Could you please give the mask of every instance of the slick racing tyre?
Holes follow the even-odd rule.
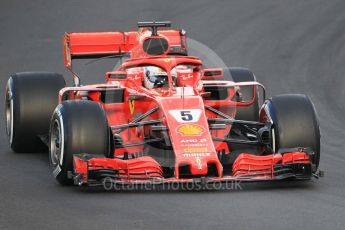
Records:
[[[259,100],[258,91],[256,86],[242,86],[240,89],[241,96],[243,101],[250,101],[254,97],[254,93],[256,94],[255,100],[253,104],[249,106],[236,106],[236,112],[235,119],[239,120],[254,121],[258,121],[259,117]],[[231,67],[229,68],[223,69],[224,79],[225,80],[233,81],[237,83],[242,82],[247,82],[256,81],[256,77],[250,70],[246,68],[236,67]],[[261,150],[255,146],[250,146],[243,144],[237,144],[231,143],[233,144],[228,144],[233,156],[237,155],[242,152],[246,152],[257,153]],[[233,124],[231,131],[228,135],[229,137],[238,138],[236,133],[240,133],[244,132],[238,124]]]
[[[17,73],[11,76],[7,82],[6,91],[5,113],[6,121],[6,129],[9,142],[13,151],[18,152],[38,152],[47,151],[47,146],[43,143],[39,137],[47,136],[49,132],[49,125],[51,116],[58,102],[58,94],[59,90],[65,87],[65,81],[62,75],[56,73],[32,72],[27,72],[23,73]]]
[[[96,102],[84,100],[79,100],[75,101],[65,101],[58,105],[51,119],[49,144],[50,156],[50,161],[53,168],[53,174],[59,183],[63,185],[69,185],[73,183],[73,180],[70,175],[73,171],[73,155],[85,153],[95,155],[109,155],[110,148],[109,143],[110,134],[106,114],[104,110],[100,104]]]
[[[248,101],[252,99],[254,96],[254,89],[256,89],[255,91],[256,95],[255,94],[256,98],[252,105],[243,107],[239,106],[236,109],[236,114],[235,119],[240,120],[254,121],[258,121],[259,117],[259,103],[258,90],[257,90],[256,86],[242,86],[240,90],[242,98],[244,101]],[[224,79],[233,81],[237,83],[240,82],[247,82],[256,81],[256,77],[255,76],[249,69],[245,68],[236,67],[232,67],[230,68],[224,69]]]
[[[284,95],[274,96],[266,101],[261,112],[261,119],[265,119],[267,113],[273,123],[272,133],[274,142],[272,144],[274,148],[275,152],[285,148],[296,148],[298,147],[311,148],[313,152],[311,158],[313,166],[313,173],[317,170],[320,158],[320,134],[319,125],[315,109],[311,101],[307,96],[298,94],[288,94]]]

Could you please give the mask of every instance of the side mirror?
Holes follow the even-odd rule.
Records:
[[[214,68],[212,69],[204,69],[202,72],[202,80],[212,80],[214,79],[223,80],[224,76],[223,78],[223,69],[219,68]]]
[[[106,74],[106,78],[107,82],[109,80],[123,80],[127,78],[127,73],[124,71],[115,71],[111,72],[107,72]]]

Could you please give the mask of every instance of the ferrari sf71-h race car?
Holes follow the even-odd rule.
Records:
[[[170,22],[138,22],[139,31],[123,32],[68,33],[63,37],[65,67],[73,73],[74,87],[66,87],[64,77],[58,73],[36,72],[25,72],[13,74],[8,81],[6,91],[6,121],[7,133],[11,148],[16,152],[32,152],[47,151],[48,145],[53,174],[62,185],[100,185],[109,178],[115,183],[130,184],[163,183],[210,183],[214,182],[280,180],[285,179],[308,180],[319,175],[317,171],[320,157],[320,131],[314,106],[307,96],[299,94],[279,95],[266,99],[264,86],[257,81],[253,73],[245,68],[203,68],[203,62],[198,57],[188,56],[185,30],[170,29]],[[81,85],[79,76],[72,70],[72,60],[83,58],[121,58],[121,62],[115,70],[105,73],[106,83],[91,85]]]

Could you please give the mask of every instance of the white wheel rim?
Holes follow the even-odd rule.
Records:
[[[6,89],[6,111],[6,130],[7,134],[10,144],[12,144],[13,138],[13,100],[12,85],[12,81],[11,77],[8,81]]]
[[[62,131],[58,120],[56,119],[55,119],[52,127],[50,141],[50,150],[51,162],[54,167],[58,166],[60,161],[62,157],[63,139]]]
[[[276,147],[275,134],[275,130],[276,129],[272,128],[272,144],[273,152],[276,153]]]

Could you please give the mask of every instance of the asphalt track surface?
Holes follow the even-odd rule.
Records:
[[[39,70],[61,72],[68,79],[70,75],[63,69],[61,37],[65,31],[102,31],[135,29],[136,22],[142,20],[171,20],[176,27],[182,27],[187,30],[190,37],[210,47],[230,66],[246,66],[254,71],[259,81],[265,85],[270,95],[289,93],[306,93],[314,102],[319,116],[322,135],[322,151],[320,167],[327,177],[307,183],[269,183],[244,186],[244,190],[210,191],[173,191],[169,190],[108,192],[70,187],[63,187],[57,184],[52,176],[47,154],[15,154],[9,149],[5,133],[5,123],[1,122],[0,143],[0,229],[196,229],[344,229],[345,223],[344,135],[345,93],[345,31],[345,1],[299,0],[178,1],[95,1],[91,0],[75,1],[60,1],[34,0],[30,1],[2,0],[0,4],[0,76],[2,95],[1,105],[4,109],[4,88],[10,73]],[[99,77],[85,77],[83,82],[97,82]],[[4,121],[3,112],[0,119]]]

